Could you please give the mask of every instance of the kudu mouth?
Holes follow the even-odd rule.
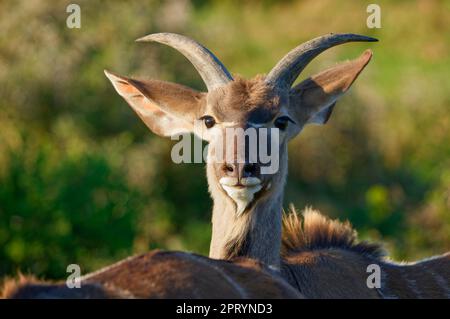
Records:
[[[254,177],[241,178],[238,182],[237,178],[226,177],[222,177],[219,181],[219,183],[223,189],[227,194],[235,203],[237,207],[236,212],[236,216],[240,217],[253,202],[258,194],[265,189],[267,189],[270,184],[266,184],[261,181],[261,179]]]

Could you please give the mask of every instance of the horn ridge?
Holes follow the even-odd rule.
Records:
[[[277,86],[290,88],[304,68],[318,55],[324,51],[332,47],[349,42],[375,42],[379,40],[366,36],[354,34],[335,34],[331,33],[313,39],[302,44],[301,44],[292,50],[281,59],[270,72],[266,78],[266,81]]]
[[[165,44],[177,50],[181,53],[191,62],[202,78],[209,92],[217,88],[225,85],[234,79],[225,67],[215,55],[208,49],[196,41],[192,39],[182,35],[171,33],[155,33],[140,38],[135,41],[140,42],[156,42]]]

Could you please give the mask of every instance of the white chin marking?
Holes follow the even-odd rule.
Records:
[[[233,179],[227,177],[223,177],[219,182],[223,188],[230,198],[236,203],[237,207],[236,215],[239,216],[242,214],[254,198],[255,193],[256,193],[262,189],[262,186],[260,180],[256,178],[242,179],[241,183],[247,187],[239,187],[233,186],[237,183],[232,181]]]

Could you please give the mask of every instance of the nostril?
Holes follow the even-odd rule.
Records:
[[[256,172],[256,168],[257,168],[256,164],[252,163],[248,163],[250,164],[245,164],[244,168],[244,172],[247,174],[254,174]]]
[[[226,164],[224,166],[224,170],[231,173],[232,172],[234,171],[234,167],[232,165]]]

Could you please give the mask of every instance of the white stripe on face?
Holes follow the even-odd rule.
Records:
[[[241,184],[245,187],[236,187],[237,183],[237,178],[222,177],[219,182],[225,191],[231,199],[235,202],[237,206],[236,215],[239,216],[243,213],[250,203],[253,201],[255,193],[256,193],[262,189],[261,180],[255,177],[245,178],[241,179]]]

